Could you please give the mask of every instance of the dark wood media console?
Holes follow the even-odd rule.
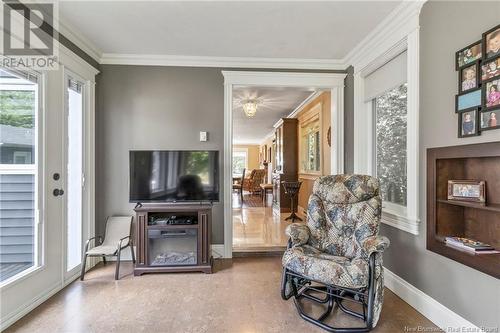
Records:
[[[189,205],[163,204],[145,205],[135,208],[136,216],[136,237],[137,259],[133,274],[137,276],[146,273],[173,272],[186,272],[199,271],[212,274],[212,259],[210,251],[211,221],[211,204]]]

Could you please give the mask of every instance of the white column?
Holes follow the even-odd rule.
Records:
[[[233,239],[232,220],[232,162],[232,84],[225,82],[224,85],[225,96],[224,103],[224,163],[223,167],[224,185],[224,258],[232,258],[232,243]]]

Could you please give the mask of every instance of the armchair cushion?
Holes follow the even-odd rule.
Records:
[[[310,233],[309,229],[306,224],[300,223],[293,223],[295,224],[291,224],[286,228],[285,232],[287,236],[289,236],[292,243],[292,246],[297,246],[306,244],[309,239]]]
[[[368,283],[369,270],[367,261],[360,258],[351,260],[345,257],[331,255],[320,251],[309,245],[304,245],[287,249],[284,254],[281,264],[294,272],[306,276],[310,279],[330,285],[356,289],[367,287]]]
[[[97,246],[91,249],[86,252],[87,255],[95,256],[104,255],[110,256],[114,255],[117,251],[117,246],[113,246],[109,245],[105,246],[106,245],[99,245],[101,246]]]

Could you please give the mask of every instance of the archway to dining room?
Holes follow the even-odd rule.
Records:
[[[343,171],[343,87],[345,74],[305,73],[224,72],[225,82],[225,147],[224,176],[225,204],[225,219],[224,256],[228,257],[262,253],[280,253],[286,248],[287,238],[284,228],[291,223],[305,219],[305,211],[314,180],[319,176]],[[292,195],[291,188],[300,184],[297,194]],[[288,219],[294,211],[298,218]]]

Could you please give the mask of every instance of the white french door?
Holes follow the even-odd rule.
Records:
[[[77,277],[81,264],[83,240],[93,235],[94,214],[93,205],[93,167],[94,77],[97,72],[66,54],[61,54],[62,62],[57,71],[47,71],[42,73],[15,71],[0,67],[0,332]],[[64,62],[70,64],[71,69]]]

